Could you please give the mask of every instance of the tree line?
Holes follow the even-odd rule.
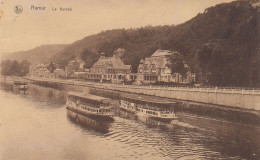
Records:
[[[12,60],[2,60],[1,63],[1,74],[5,76],[24,76],[28,74],[29,72],[30,64],[31,63],[26,60],[21,61],[20,63],[16,60],[10,61]]]

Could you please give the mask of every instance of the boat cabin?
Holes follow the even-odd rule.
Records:
[[[89,114],[97,116],[110,117],[114,115],[113,111],[111,109],[114,107],[110,105],[109,100],[108,98],[98,96],[90,94],[73,92],[69,92],[68,94],[67,105],[67,109],[69,109],[77,113],[85,114]]]
[[[170,110],[170,107],[177,102],[169,101],[168,101],[164,99],[158,97],[154,97],[142,95],[126,94],[125,94],[121,96],[121,103],[127,104],[128,106],[132,106],[132,107],[137,109],[137,111],[140,111],[141,108],[158,111],[165,111]]]
[[[73,92],[69,92],[68,95],[68,100],[76,103],[77,104],[81,104],[90,106],[98,108],[108,106],[110,105],[109,100],[109,99],[102,97],[94,95],[81,93]]]

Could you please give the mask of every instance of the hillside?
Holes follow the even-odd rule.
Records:
[[[62,44],[59,44],[55,45],[43,45],[30,50],[26,51],[15,52],[10,54],[7,54],[1,58],[3,59],[18,60],[18,61],[27,60],[32,63],[34,64],[39,63],[49,63],[50,58],[52,57],[63,49],[66,45]]]
[[[86,67],[90,68],[97,60],[101,52],[105,52],[106,56],[111,56],[117,48],[124,48],[126,51],[122,58],[125,63],[133,66],[133,71],[136,71],[140,59],[148,56],[158,49],[163,49],[176,50],[183,54],[187,63],[191,66],[192,70],[198,74],[198,80],[205,84],[223,86],[241,86],[260,87],[259,80],[260,52],[259,54],[260,42],[259,38],[260,36],[260,9],[258,0],[250,1],[245,1],[241,0],[228,3],[220,4],[206,9],[204,13],[199,14],[190,20],[182,24],[175,26],[167,26],[147,27],[135,29],[118,29],[101,32],[101,33],[89,36],[72,44],[67,46],[59,53],[52,57],[52,60],[64,66],[67,64],[68,60],[72,59],[76,57],[81,57],[87,63]]]

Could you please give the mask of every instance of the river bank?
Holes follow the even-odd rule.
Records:
[[[240,123],[253,124],[260,125],[260,114],[259,110],[249,109],[250,107],[243,108],[237,107],[233,107],[222,105],[218,105],[206,103],[192,101],[172,98],[163,97],[166,99],[170,99],[176,101],[178,105],[174,106],[174,111],[179,112],[190,113],[199,115],[212,117],[219,118],[226,120]],[[107,84],[92,82],[79,81],[68,79],[70,80],[36,78],[26,77],[24,79],[29,82],[40,86],[49,87],[62,90],[67,86],[80,88],[90,88],[90,92],[94,94],[105,96],[110,96],[108,97],[116,100],[120,98],[120,94],[125,92],[132,93],[144,94],[143,92],[138,93],[137,91],[140,91],[142,86],[130,86],[133,88],[139,88],[134,92],[128,91],[129,86],[111,84]],[[6,79],[15,79],[10,77]],[[155,96],[150,94],[145,94],[146,95]],[[150,88],[149,86],[145,89]]]
[[[172,96],[168,92],[167,96],[161,96],[168,100],[172,100],[178,103],[174,107],[174,111],[179,112],[190,113],[199,115],[212,117],[219,118],[226,120],[240,123],[253,124],[260,125],[260,114],[259,110],[249,109],[250,107],[243,108],[239,107],[234,107],[223,105],[217,105],[208,103],[198,102],[173,98],[167,98]],[[144,95],[156,96],[143,91],[146,89],[154,89],[150,87],[147,87],[143,90],[139,89],[142,87],[144,88],[144,86],[128,86],[124,85],[106,84],[101,83],[80,81],[72,80],[51,79],[24,77],[23,81],[24,80],[31,83],[42,86],[47,87],[56,88],[54,89],[64,90],[68,85],[71,88],[75,87],[80,88],[90,88],[90,93],[104,96],[108,96],[109,98],[117,100],[120,99],[120,94],[126,92],[136,94],[146,94]],[[12,81],[20,79],[20,77],[7,77],[4,82],[11,84]],[[134,88],[137,89],[133,92],[131,92]],[[173,93],[174,91],[169,90]]]
[[[200,103],[184,101],[180,100],[164,98],[168,101],[173,101],[177,102],[176,104],[172,106],[175,112],[179,113],[177,114],[184,113],[195,114],[195,115],[214,118],[220,119],[225,121],[229,121],[231,122],[247,124],[260,125],[260,112],[258,111],[243,109],[233,107],[229,107],[216,105]],[[92,87],[89,92],[92,94],[99,95],[116,100],[119,100],[122,93],[124,93],[124,92],[109,90],[103,89],[99,89]]]
[[[92,82],[86,81],[82,81],[70,79],[55,79],[45,78],[25,77],[26,79],[34,82],[46,84],[46,83],[57,84],[62,84],[82,86],[91,87],[110,90],[141,94],[149,95],[180,100],[201,103],[218,105],[222,106],[237,107],[243,109],[248,109],[253,110],[260,111],[260,90],[231,89],[225,89],[227,88],[222,89],[214,88],[194,88],[172,87],[146,86],[130,85],[103,83]]]

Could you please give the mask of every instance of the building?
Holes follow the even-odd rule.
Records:
[[[178,73],[172,73],[170,66],[169,68],[170,63],[169,60],[170,56],[174,58],[179,58],[182,56],[176,51],[162,50],[158,49],[155,53],[152,54],[152,56],[141,60],[139,66],[138,65],[137,78],[137,83],[154,83],[159,81],[162,82],[166,82],[187,83],[191,83],[192,79],[194,77],[193,73],[192,75],[187,64],[185,64],[185,66],[188,70],[187,74],[185,77]]]
[[[92,67],[87,75],[86,79],[91,79],[100,80],[101,82],[106,81],[110,81],[113,83],[119,83],[126,79],[128,77],[127,75],[131,73],[131,65],[125,65],[118,54],[115,54],[111,57],[105,57],[104,53],[101,53],[101,55],[99,59]]]
[[[82,60],[78,60],[74,59],[76,60],[71,60],[69,61],[67,67],[66,65],[65,70],[66,76],[70,76],[73,75],[74,72],[82,72],[86,69],[84,69],[85,62]]]
[[[52,75],[49,70],[48,70],[46,65],[42,64],[37,64],[39,65],[31,65],[29,69],[29,75],[32,77],[42,77],[47,78],[52,77]]]
[[[66,72],[62,69],[56,69],[53,71],[55,78],[64,78],[66,76]]]

